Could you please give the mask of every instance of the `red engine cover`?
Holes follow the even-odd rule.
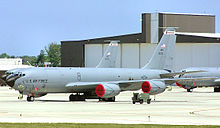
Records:
[[[179,87],[182,87],[182,85],[177,82],[176,81],[176,85]]]
[[[105,93],[105,89],[103,85],[101,84],[100,84],[96,86],[96,94],[98,97],[102,97]]]
[[[183,87],[184,89],[188,89],[187,88],[183,86],[177,82],[176,81],[176,85],[179,87]]]
[[[149,81],[146,81],[142,83],[142,87],[141,87],[143,92],[145,93],[149,93],[151,89],[151,86]]]

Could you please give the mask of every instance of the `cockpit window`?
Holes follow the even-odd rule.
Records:
[[[21,78],[21,76],[25,76],[25,74],[19,73],[20,74],[16,74],[19,75]]]

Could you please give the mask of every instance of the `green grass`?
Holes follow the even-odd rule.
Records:
[[[0,128],[214,128],[218,127],[220,128],[220,126],[216,126],[198,125],[163,125],[145,124],[96,124],[72,123],[0,123]]]

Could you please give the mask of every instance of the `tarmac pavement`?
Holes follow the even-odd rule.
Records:
[[[34,102],[26,102],[26,95],[23,100],[18,100],[18,92],[14,90],[10,90],[9,87],[0,87],[0,122],[40,122],[61,123],[65,122],[72,123],[109,123],[132,124],[162,124],[195,125],[220,125],[220,93],[214,93],[212,88],[200,88],[196,89],[191,93],[186,92],[186,90],[174,86],[172,91],[165,91],[164,93],[157,95],[155,101],[153,100],[155,96],[151,96],[152,100],[151,104],[143,103],[145,104],[138,104],[140,103],[133,104],[131,99],[133,91],[123,92],[119,94],[116,98],[116,102],[100,102],[96,99],[92,100],[87,100],[84,102],[69,102],[68,98],[70,94],[49,94],[45,96],[40,98],[36,98]]]

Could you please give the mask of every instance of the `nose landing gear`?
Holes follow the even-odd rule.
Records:
[[[18,99],[22,100],[23,98],[23,93],[20,93],[18,97]]]

